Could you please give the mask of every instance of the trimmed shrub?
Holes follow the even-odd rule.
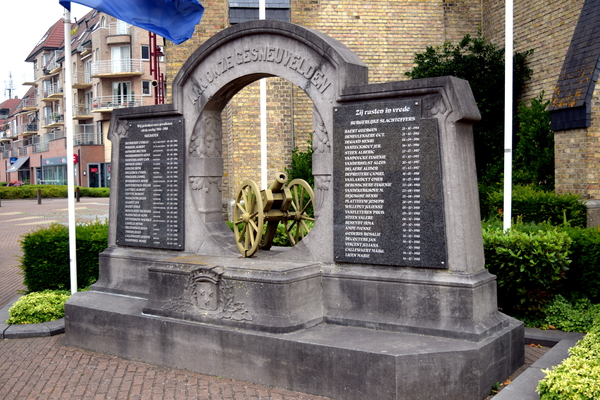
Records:
[[[595,400],[600,399],[600,318],[597,318],[591,331],[569,351],[570,356],[560,364],[552,369],[542,370],[547,376],[539,383],[536,390],[540,395],[540,400]]]
[[[489,226],[484,228],[483,232],[486,267],[491,273],[497,276],[499,306],[506,312],[514,316],[530,318],[540,318],[542,307],[556,294],[570,262],[569,255],[571,240],[567,234],[558,230],[552,230],[532,232],[523,232],[516,229],[512,229],[504,233],[500,227]]]
[[[23,185],[25,186],[11,187],[4,187],[0,186],[0,198],[5,199],[16,199],[37,198],[37,190],[40,189],[41,191],[42,198],[52,198],[67,197],[67,193],[68,187],[65,185]],[[90,197],[109,197],[110,193],[110,188],[88,188],[80,187],[80,195]]]
[[[23,236],[21,242],[23,253],[20,266],[24,274],[24,283],[31,293],[48,289],[55,290],[64,290],[70,288],[69,255],[69,246],[68,227],[60,224],[53,224],[47,228],[31,232]],[[76,247],[78,288],[84,288],[95,282],[98,277],[98,254],[108,246],[108,224],[97,221],[76,226]]]
[[[70,291],[60,291],[47,290],[40,292],[30,293],[17,300],[9,310],[9,317],[6,321],[7,324],[31,324],[48,322],[64,317],[64,305],[71,295]]]
[[[513,188],[512,201],[512,214],[515,218],[519,218],[522,222],[547,223],[554,225],[562,225],[566,224],[577,227],[585,227],[587,218],[587,209],[585,205],[581,200],[580,196],[573,194],[557,194],[540,190],[530,185],[524,186],[516,185]],[[493,218],[501,215],[503,204],[503,192],[500,188],[499,190],[492,190],[482,193],[482,197],[481,201],[482,207],[481,213],[484,218]]]

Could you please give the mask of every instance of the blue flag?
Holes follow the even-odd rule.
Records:
[[[108,14],[120,20],[155,33],[175,43],[179,44],[192,37],[195,27],[199,23],[205,8],[196,0],[58,0],[61,5],[70,11],[70,3],[74,2]]]

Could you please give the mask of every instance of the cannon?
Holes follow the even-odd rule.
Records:
[[[283,223],[290,243],[294,246],[307,235],[313,225],[307,221],[314,221],[312,214],[314,199],[314,192],[308,183],[301,179],[294,179],[286,186],[287,176],[284,172],[279,172],[275,179],[267,189],[260,191],[258,185],[253,180],[244,180],[240,189],[237,194],[233,217],[235,238],[240,253],[245,257],[251,257],[259,248],[266,250],[271,249],[279,222]],[[263,228],[266,221],[266,230],[263,236]]]

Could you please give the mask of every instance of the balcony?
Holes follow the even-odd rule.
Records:
[[[44,88],[42,101],[51,102],[57,101],[61,98],[63,97],[63,89],[61,85],[57,82],[55,82],[50,85],[45,86]]]
[[[108,24],[108,35],[111,36],[130,35],[131,33],[130,31],[131,25],[121,21],[117,22]]]
[[[114,96],[105,96],[97,97],[92,99],[92,113],[105,112],[112,112],[113,109],[122,108],[136,107],[142,105],[143,97],[131,95],[132,96],[122,96],[116,95]]]
[[[38,125],[36,124],[21,124],[23,125],[19,125],[18,130],[19,135],[29,135],[36,134],[38,131]]]
[[[89,106],[83,105],[74,105],[73,108],[73,119],[78,120],[89,119],[93,117],[92,113]]]
[[[92,124],[82,124],[80,125],[74,125],[74,134],[73,138],[75,146],[88,145],[103,145],[103,138],[101,133],[95,132],[95,126]]]
[[[37,110],[37,104],[36,100],[34,96],[30,96],[22,100],[20,106],[22,107],[20,111],[30,111]]]
[[[113,60],[93,62],[91,66],[91,76],[94,77],[104,78],[123,77],[139,76],[143,75],[143,60],[139,59],[124,59],[120,60]]]
[[[73,82],[72,87],[76,89],[84,89],[89,88],[92,86],[92,82],[91,75],[89,72],[79,71],[74,71],[73,74]]]
[[[49,142],[45,141],[47,142],[41,142],[33,144],[33,153],[38,153],[45,152],[49,150]]]
[[[22,84],[25,85],[35,85],[36,83],[36,79],[33,73],[27,73],[22,75]]]
[[[64,116],[61,114],[55,114],[48,116],[44,117],[44,123],[43,128],[53,128],[61,126],[64,124]]]

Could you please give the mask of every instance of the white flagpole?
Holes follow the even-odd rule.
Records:
[[[504,190],[503,213],[503,227],[504,231],[508,230],[511,226],[512,210],[512,150],[513,98],[513,0],[506,0],[505,19],[505,119],[504,126],[505,136],[504,167]]]
[[[261,153],[261,189],[267,189],[268,182],[267,169],[267,98],[267,82],[265,78],[260,80],[260,121]],[[263,20],[266,19],[266,0],[259,0],[259,19]]]
[[[71,293],[77,293],[77,274],[76,251],[75,207],[74,180],[73,124],[73,107],[72,84],[73,80],[72,73],[71,32],[70,10],[65,9],[64,16],[64,43],[65,59],[64,63],[65,83],[66,87],[64,91],[65,95],[65,111],[64,109],[65,120],[67,155],[68,211],[69,243],[70,265],[70,271]]]

